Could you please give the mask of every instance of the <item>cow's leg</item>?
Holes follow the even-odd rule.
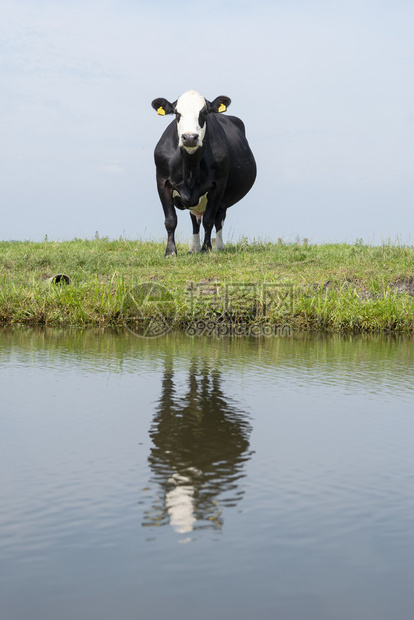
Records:
[[[226,217],[226,209],[221,206],[218,211],[216,215],[215,221],[216,235],[216,239],[214,249],[216,251],[220,251],[225,249],[225,247],[222,236],[224,222]]]
[[[207,207],[203,217],[203,223],[205,234],[203,244],[201,250],[203,252],[211,251],[211,234],[213,226],[215,223],[217,214],[221,211],[220,206],[224,190],[224,186],[220,191],[219,187],[214,190],[209,190],[208,197]]]
[[[177,252],[175,242],[175,231],[177,224],[177,216],[175,208],[173,204],[172,190],[171,186],[162,179],[157,179],[157,186],[165,217],[165,226],[167,233],[167,243],[165,257],[176,256]]]
[[[214,223],[214,213],[209,213],[207,210],[203,217],[204,235],[203,245],[200,251],[204,253],[212,250],[211,242],[211,234]]]
[[[194,214],[190,213],[192,224],[193,232],[192,239],[190,247],[190,253],[196,253],[200,252],[201,248],[200,239],[200,229],[201,219],[197,219],[197,218]]]

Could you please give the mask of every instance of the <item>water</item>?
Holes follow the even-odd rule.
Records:
[[[373,337],[284,337],[253,340],[193,338],[171,335],[150,341],[128,334],[110,334],[98,331],[17,330],[0,332],[0,490],[0,617],[5,620],[79,620],[189,618],[344,620],[349,618],[411,620],[414,614],[414,476],[413,339]]]

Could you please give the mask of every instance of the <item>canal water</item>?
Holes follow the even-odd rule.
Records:
[[[124,333],[96,331],[22,330],[0,330],[0,617],[5,620],[219,619],[346,620],[350,618],[408,620],[414,618],[414,457],[413,338],[282,335],[265,338],[201,338],[170,334],[151,340]]]

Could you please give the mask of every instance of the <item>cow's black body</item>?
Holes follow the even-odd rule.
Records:
[[[167,127],[156,147],[154,152],[157,175],[157,187],[165,215],[165,224],[168,235],[166,256],[176,255],[174,235],[177,224],[177,217],[175,208],[196,210],[191,215],[194,236],[199,234],[201,213],[197,211],[200,199],[207,194],[207,204],[203,216],[203,223],[205,234],[202,251],[211,250],[211,232],[214,224],[219,234],[226,216],[226,210],[244,197],[253,185],[256,177],[256,164],[245,135],[244,123],[234,116],[226,116],[210,110],[205,116],[205,133],[201,146],[190,153],[184,148],[179,146],[179,138],[176,120]],[[162,100],[155,100],[154,107]]]

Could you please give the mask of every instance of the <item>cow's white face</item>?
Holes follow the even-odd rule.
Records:
[[[179,142],[179,146],[185,149],[188,153],[192,154],[203,144],[206,128],[205,119],[202,113],[206,111],[206,101],[204,97],[194,90],[190,90],[178,98],[176,105],[177,125]]]

